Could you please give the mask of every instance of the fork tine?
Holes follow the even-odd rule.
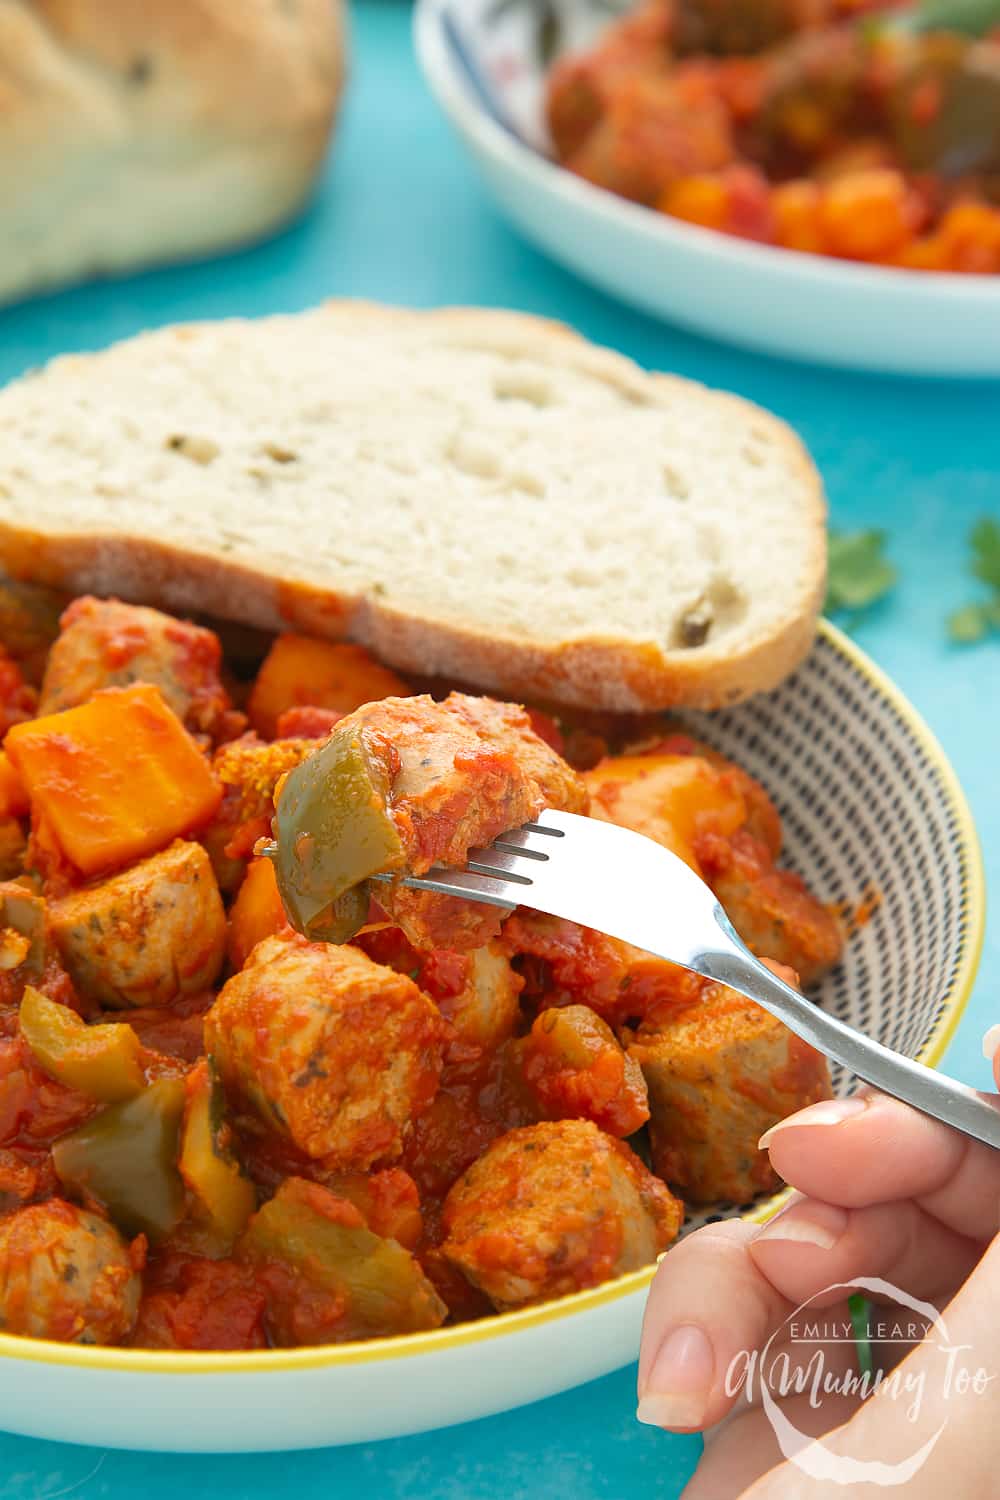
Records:
[[[507,879],[474,872],[464,869],[459,870],[442,867],[433,867],[425,877],[407,877],[401,882],[410,888],[482,902],[512,910],[520,903],[516,888],[507,883]],[[372,879],[385,881],[391,883],[392,877],[373,876]]]
[[[537,861],[547,861],[551,856],[548,849],[539,846],[542,842],[538,835],[533,835],[522,830],[518,830],[508,835],[503,835],[494,840],[490,848]],[[474,851],[476,857],[482,851]]]
[[[467,860],[467,869],[490,876],[497,876],[522,886],[528,887],[533,883],[530,875],[516,868],[517,853],[505,852],[491,847],[470,851]],[[535,859],[539,856],[530,855],[529,859]]]

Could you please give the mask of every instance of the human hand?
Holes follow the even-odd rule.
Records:
[[[1000,1227],[1000,1155],[883,1095],[867,1094],[845,1101],[824,1101],[781,1123],[765,1137],[775,1168],[800,1193],[790,1206],[763,1228],[735,1220],[704,1228],[669,1252],[654,1281],[645,1317],[639,1375],[640,1419],[678,1431],[706,1430],[706,1450],[684,1500],[771,1500],[845,1493],[842,1488],[783,1461],[772,1424],[762,1407],[760,1384],[728,1395],[749,1356],[771,1344],[767,1361],[785,1353],[795,1369],[805,1370],[819,1349],[831,1378],[858,1368],[853,1342],[829,1346],[790,1339],[783,1325],[804,1304],[840,1328],[849,1317],[844,1291],[859,1277],[880,1277],[902,1292],[946,1310],[949,1343],[965,1346],[964,1365],[985,1370],[984,1393],[959,1396],[942,1379],[943,1356],[939,1341],[879,1350],[878,1364],[887,1371],[902,1353],[899,1375],[923,1393],[919,1411],[884,1387],[862,1403],[857,1394],[825,1394],[816,1402],[808,1389],[778,1399],[779,1408],[801,1433],[823,1438],[828,1452],[862,1461],[902,1462],[944,1425],[929,1454],[902,1492],[908,1497],[993,1496],[1000,1451],[1000,1365],[993,1355],[1000,1342],[1000,1240],[990,1244]],[[862,1482],[851,1486],[851,1496],[875,1496],[881,1487]],[[993,1057],[1000,1031],[995,1027],[983,1047]]]

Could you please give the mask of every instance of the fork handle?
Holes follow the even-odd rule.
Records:
[[[976,1090],[917,1061],[903,1056],[864,1035],[813,1003],[778,978],[745,947],[721,912],[719,923],[726,946],[698,955],[691,966],[707,977],[726,984],[756,1002],[787,1025],[791,1031],[866,1082],[950,1126],[994,1148],[1000,1148],[1000,1099]]]

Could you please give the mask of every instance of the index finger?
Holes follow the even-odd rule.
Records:
[[[822,1101],[777,1124],[762,1139],[777,1173],[805,1195],[847,1208],[911,1199],[940,1222],[963,1236],[985,1242],[1000,1229],[1000,1153],[883,1094],[868,1092],[846,1100]]]

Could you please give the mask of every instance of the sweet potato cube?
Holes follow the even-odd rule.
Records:
[[[33,810],[40,814],[68,860],[86,876],[93,876],[147,856],[208,821],[219,805],[222,790],[201,751],[155,687],[139,683],[126,689],[106,689],[81,706],[14,726],[5,740],[5,750],[26,785]]]
[[[343,642],[332,642],[286,633],[275,641],[257,676],[247,707],[252,726],[262,735],[269,738],[276,734],[278,717],[295,706],[309,705],[348,713],[365,703],[391,696],[406,696],[410,691],[408,685],[393,672],[379,663],[360,645]]]

